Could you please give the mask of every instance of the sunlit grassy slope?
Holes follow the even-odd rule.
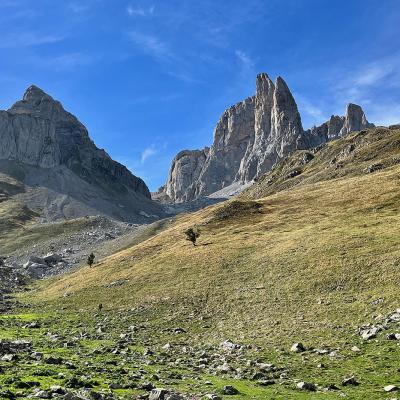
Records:
[[[21,300],[37,302],[43,309],[95,310],[100,302],[106,310],[135,309],[155,324],[179,324],[205,340],[218,341],[227,337],[247,343],[285,346],[297,340],[313,343],[334,343],[348,340],[349,334],[356,334],[357,326],[372,319],[377,313],[390,311],[399,306],[400,260],[400,184],[397,157],[399,151],[400,131],[379,129],[356,134],[332,143],[316,153],[314,159],[302,165],[300,173],[291,179],[285,172],[288,165],[296,167],[301,152],[275,168],[275,180],[264,179],[239,199],[180,217],[172,226],[145,241],[105,259],[91,267],[85,267],[68,275],[45,281]],[[200,228],[201,234],[197,247],[186,241],[183,231],[194,224]],[[370,173],[364,169],[373,164],[381,164],[380,169]],[[126,281],[119,286],[109,284],[121,279]]]

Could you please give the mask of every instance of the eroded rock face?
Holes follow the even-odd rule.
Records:
[[[236,179],[243,182],[248,182],[259,176],[272,168],[277,161],[291,153],[298,147],[298,143],[301,139],[303,131],[300,115],[298,111],[297,105],[285,81],[280,77],[277,78],[275,86],[266,74],[260,74],[257,76],[256,89],[256,99],[254,140],[251,146],[248,147],[245,157],[241,160],[241,165]]]
[[[343,136],[351,132],[355,131],[359,131],[367,128],[374,127],[374,125],[368,122],[363,110],[360,106],[350,103],[347,107],[346,114],[343,127],[340,132],[340,136]]]
[[[248,146],[254,139],[254,127],[255,117],[254,110],[255,100],[253,96],[227,109],[218,122],[214,131],[214,141],[199,177],[194,185],[195,189],[189,196],[189,199],[198,198],[212,193],[233,183],[239,170],[241,161],[244,156]]]
[[[104,150],[98,149],[90,138],[84,125],[79,122],[77,118],[65,110],[61,104],[36,86],[31,86],[26,91],[22,100],[17,102],[7,111],[0,111],[0,159],[17,161],[29,165],[42,168],[53,168],[60,165],[64,165],[84,180],[101,184],[117,183],[124,185],[149,199],[150,193],[146,185],[141,179],[136,177],[124,166],[112,160]]]
[[[174,199],[179,202],[185,201],[192,197],[195,190],[194,184],[197,180],[203,168],[209,152],[209,148],[191,151],[189,150],[180,151],[174,159],[169,174],[165,191],[169,198]]]
[[[286,157],[296,150],[312,148],[357,130],[373,127],[367,120],[361,106],[348,104],[345,117],[333,116],[321,126],[304,131],[296,103],[285,81],[279,76],[274,84],[266,73],[257,75],[255,95],[231,107],[223,113],[214,131],[214,141],[208,153],[201,151],[187,151],[180,153],[173,161],[168,180],[163,190],[173,202],[180,202],[192,200],[209,195],[235,183],[248,183],[267,172],[281,159]]]

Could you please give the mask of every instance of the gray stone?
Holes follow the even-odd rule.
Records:
[[[305,350],[305,348],[302,343],[294,343],[291,347],[290,351],[291,350],[293,352],[298,352],[296,353],[304,352]]]
[[[397,386],[393,385],[388,385],[384,387],[384,391],[387,392],[394,392],[399,390],[399,388]]]
[[[388,340],[400,340],[400,333],[391,333],[386,336]]]
[[[365,340],[369,340],[376,337],[377,333],[381,330],[380,329],[379,327],[372,327],[361,331],[360,333],[362,338]]]
[[[59,262],[63,261],[63,260],[62,256],[56,253],[50,253],[43,257],[43,259],[46,264],[51,264],[49,265],[55,264]]]
[[[213,400],[222,400],[221,397],[215,394],[207,394],[204,396],[206,399]]]
[[[223,387],[222,392],[223,394],[228,395],[235,395],[239,393],[237,389],[233,386],[229,385],[227,385]]]
[[[354,376],[350,376],[352,377],[346,378],[342,381],[342,385],[345,386],[350,386],[348,385],[357,386],[359,385],[359,383]]]
[[[316,391],[316,387],[313,383],[305,382],[300,382],[296,385],[298,389],[308,391]]]
[[[158,388],[151,390],[149,397],[149,400],[164,400],[164,398],[167,393],[168,392],[164,389]]]

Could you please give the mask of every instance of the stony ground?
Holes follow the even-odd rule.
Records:
[[[0,316],[0,398],[5,399],[25,398],[96,399],[216,399],[220,398],[277,399],[330,398],[367,399],[395,399],[400,382],[400,310],[379,316],[366,327],[360,327],[350,336],[348,341],[336,346],[320,346],[316,343],[296,343],[289,347],[256,346],[224,340],[220,342],[202,341],[200,332],[208,329],[206,318],[199,319],[192,315],[191,320],[149,319],[148,311],[140,308],[112,313],[104,307],[92,313],[59,309],[50,314],[41,312],[37,307],[26,306]]]

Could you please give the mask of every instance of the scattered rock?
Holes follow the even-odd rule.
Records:
[[[293,352],[295,352],[300,353],[305,351],[305,348],[302,343],[298,342],[300,343],[294,343],[291,348],[290,350]]]
[[[359,383],[354,376],[350,376],[352,377],[346,378],[342,381],[342,386],[350,386],[348,385],[358,386],[359,384]]]
[[[298,389],[308,391],[316,391],[316,387],[313,383],[305,382],[300,382],[296,385]]]
[[[225,386],[224,386],[222,390],[222,393],[226,395],[235,395],[239,393],[237,389],[233,386],[229,385]]]
[[[220,344],[220,347],[224,349],[233,350],[238,350],[242,349],[243,346],[240,345],[232,342],[233,341],[227,340],[226,340]]]
[[[394,392],[399,390],[399,388],[397,386],[393,385],[388,385],[384,387],[384,391],[387,392]]]
[[[164,400],[164,398],[167,393],[168,392],[164,389],[159,388],[151,390],[149,397],[149,400]]]
[[[204,396],[206,399],[213,400],[222,400],[222,398],[216,394],[207,394]]]
[[[400,340],[400,333],[391,333],[387,335],[386,338],[389,340]]]
[[[373,326],[373,327],[362,330],[360,332],[361,337],[365,340],[369,340],[375,338],[380,329],[379,327]]]

